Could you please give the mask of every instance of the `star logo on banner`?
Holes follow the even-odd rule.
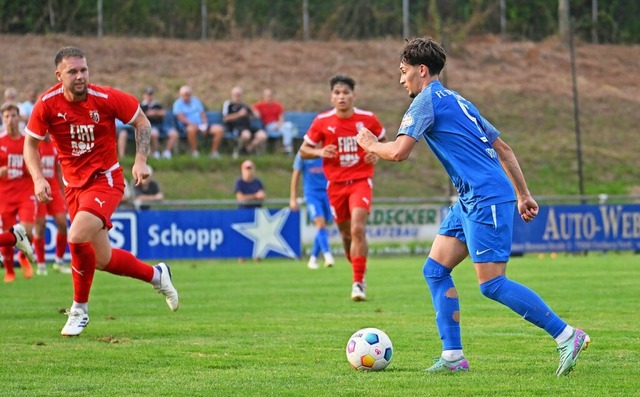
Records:
[[[295,252],[289,245],[282,235],[282,230],[290,212],[289,208],[285,208],[271,215],[267,209],[256,209],[254,212],[254,221],[249,223],[236,223],[231,225],[232,228],[253,242],[253,258],[265,258],[270,251],[278,253],[291,258],[295,258]]]

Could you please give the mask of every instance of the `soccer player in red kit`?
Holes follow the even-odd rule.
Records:
[[[55,270],[65,274],[71,274],[71,268],[65,264],[63,259],[67,244],[67,234],[66,207],[62,190],[60,167],[57,151],[48,134],[39,146],[39,152],[41,160],[43,174],[49,183],[51,190],[52,200],[46,203],[39,202],[37,208],[33,242],[38,265],[37,272],[38,275],[48,275],[45,259],[45,241],[46,215],[52,216],[57,227],[54,269]]]
[[[0,250],[5,270],[4,282],[9,283],[15,281],[14,262],[14,247],[21,251],[18,258],[24,278],[32,278],[33,272],[31,264],[35,264],[35,260],[29,239],[34,225],[36,204],[33,185],[24,162],[23,154],[24,138],[19,129],[19,108],[15,103],[7,102],[0,106],[0,111],[6,130],[0,136],[0,221],[3,231],[0,235]],[[21,223],[14,225],[18,217]]]
[[[332,110],[319,114],[315,119],[304,137],[300,152],[302,158],[323,157],[323,169],[328,181],[327,191],[333,216],[342,237],[345,255],[352,265],[353,279],[351,298],[355,301],[366,301],[366,284],[364,278],[366,270],[368,247],[366,236],[366,224],[372,201],[372,179],[374,172],[374,165],[379,157],[368,154],[355,142],[359,128],[365,127],[374,133],[379,141],[386,141],[385,130],[375,115],[371,112],[359,109],[354,107],[355,93],[355,82],[350,76],[336,75],[330,79]]]
[[[78,336],[89,322],[88,309],[89,294],[96,268],[120,276],[127,276],[151,283],[158,292],[164,295],[171,310],[178,310],[178,294],[173,285],[169,266],[163,263],[153,266],[144,263],[127,251],[111,247],[108,231],[112,226],[110,218],[120,202],[123,195],[125,185],[123,171],[118,162],[116,144],[115,118],[122,120],[135,127],[136,153],[132,171],[133,180],[137,186],[150,175],[146,161],[150,144],[151,126],[134,96],[112,88],[90,84],[86,56],[81,49],[74,47],[63,47],[55,57],[55,75],[59,83],[44,92],[36,103],[26,128],[25,160],[32,177],[37,199],[43,203],[52,200],[51,187],[43,173],[38,146],[48,132],[59,154],[65,186],[65,198],[71,220],[71,225],[68,234],[74,292],[73,304],[67,313],[68,319],[61,332],[62,336]]]

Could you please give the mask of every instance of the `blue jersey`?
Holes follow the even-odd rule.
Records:
[[[398,135],[407,135],[418,141],[422,136],[430,148],[443,165],[457,190],[460,202],[469,210],[476,208],[483,208],[490,205],[516,200],[514,187],[506,174],[492,145],[500,133],[494,126],[482,117],[475,106],[456,92],[445,88],[438,80],[429,84],[413,101],[403,118]]]
[[[303,179],[303,191],[305,195],[309,194],[313,194],[314,191],[326,192],[327,182],[323,169],[323,158],[306,159],[302,159],[299,153],[294,157],[293,169],[301,172]]]

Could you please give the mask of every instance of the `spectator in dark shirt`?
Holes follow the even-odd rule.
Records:
[[[263,184],[262,184],[261,180],[255,177],[255,164],[250,160],[245,160],[241,166],[241,177],[236,180],[234,191],[238,204],[238,208],[254,208],[261,207],[266,196]]]
[[[154,202],[158,202],[163,200],[164,196],[158,183],[152,178],[153,172],[152,168],[148,165],[149,173],[149,177],[143,180],[143,182],[139,185],[134,184],[134,204],[137,209],[146,210],[152,207],[147,203]]]
[[[259,121],[249,106],[242,102],[242,88],[238,87],[234,87],[231,91],[231,99],[224,102],[222,110],[223,121],[227,129],[232,132],[238,139],[239,150],[248,153],[252,153],[265,144],[268,138],[267,134],[261,127]]]

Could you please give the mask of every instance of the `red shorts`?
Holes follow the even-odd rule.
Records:
[[[341,223],[351,219],[351,211],[355,208],[364,208],[369,214],[372,200],[372,182],[370,178],[364,178],[342,182],[329,182],[327,191],[331,207],[331,212],[336,223]]]
[[[53,215],[61,213],[66,213],[66,207],[64,198],[61,191],[55,187],[51,192],[52,200],[47,203],[38,202],[36,216],[38,218],[43,218],[47,215]]]
[[[122,168],[117,168],[116,170],[97,174],[92,177],[86,185],[80,188],[65,188],[65,196],[70,218],[72,222],[76,214],[80,211],[90,212],[102,220],[105,228],[110,229],[112,225],[110,218],[122,200],[125,186],[123,172]]]
[[[11,201],[3,203],[2,208],[0,208],[1,214],[2,229],[7,230],[17,223],[17,218],[22,223],[29,223],[33,224],[35,221],[35,217],[37,205],[37,201],[34,194],[19,201]]]

